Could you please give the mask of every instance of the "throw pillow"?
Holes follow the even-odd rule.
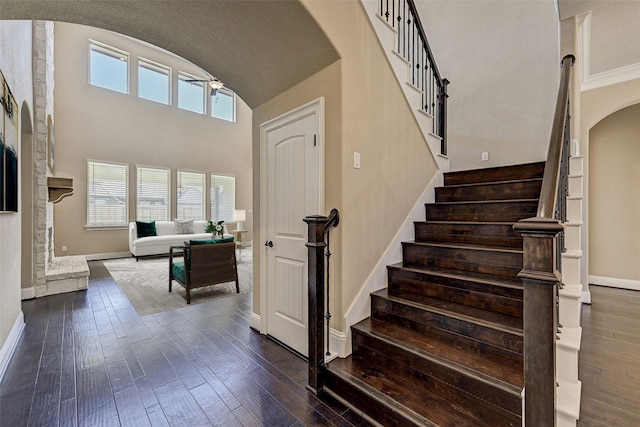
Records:
[[[192,219],[188,220],[180,220],[176,219],[173,221],[175,226],[176,234],[192,234],[194,233],[193,228],[193,221]]]
[[[156,226],[155,221],[148,222],[136,221],[136,225],[137,235],[138,238],[145,237],[153,236],[157,236]]]

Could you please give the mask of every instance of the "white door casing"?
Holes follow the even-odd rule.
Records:
[[[307,229],[303,217],[323,212],[323,99],[321,98],[260,125],[261,127],[261,241],[260,288],[261,332],[272,336],[296,351],[306,356],[308,352],[308,332],[307,247]]]

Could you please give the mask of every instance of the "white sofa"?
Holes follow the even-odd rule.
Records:
[[[182,245],[185,241],[194,240],[204,240],[212,238],[211,233],[205,233],[206,221],[194,221],[193,226],[194,233],[190,234],[176,234],[176,228],[173,221],[156,221],[156,236],[152,236],[137,238],[136,222],[131,222],[129,226],[129,248],[132,256],[138,257],[152,255],[168,254],[171,246]],[[223,237],[234,237],[230,234],[225,233]]]

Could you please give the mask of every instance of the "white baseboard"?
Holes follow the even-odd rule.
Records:
[[[262,333],[261,317],[260,315],[253,312],[252,311],[250,318],[250,327],[255,330]]]
[[[586,290],[588,291],[583,291],[581,295],[581,303],[586,304],[591,304],[591,295],[590,291]]]
[[[34,287],[31,287],[27,288],[22,288],[21,291],[21,300],[26,300],[35,298],[36,292],[35,294],[35,289]]]
[[[0,349],[0,381],[1,381],[17,345],[19,338],[24,327],[24,316],[22,311],[20,311],[12,328],[6,340]]]
[[[599,276],[589,275],[589,283],[595,285],[600,285],[610,287],[632,290],[640,290],[640,281],[636,280],[632,280],[617,278],[605,277]]]
[[[131,253],[127,251],[128,252],[115,252],[111,253],[93,254],[85,255],[86,260],[89,261],[100,260],[111,259],[131,257],[132,255]]]
[[[329,348],[332,356],[335,352],[336,356],[343,358],[348,356],[346,342],[347,344],[347,335],[345,332],[339,331],[333,328],[330,328],[329,344]]]

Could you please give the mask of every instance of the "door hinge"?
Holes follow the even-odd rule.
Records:
[[[313,144],[315,148],[317,144],[317,137],[315,134],[314,137]]]

